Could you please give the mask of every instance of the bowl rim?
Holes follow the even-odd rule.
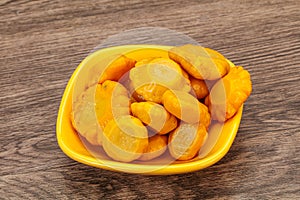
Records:
[[[138,49],[147,48],[162,49],[166,50],[174,46],[151,45],[147,45],[142,44],[138,45],[126,45],[110,47],[98,50],[89,55],[81,62],[73,73],[71,77],[68,82],[61,101],[59,109],[58,114],[56,125],[56,136],[58,144],[62,151],[68,156],[74,160],[87,165],[108,170],[122,172],[138,174],[158,175],[162,175],[177,174],[186,173],[196,171],[206,168],[216,163],[226,155],[230,148],[234,140],[238,130],[242,114],[243,104],[236,114],[236,116],[238,123],[233,124],[231,134],[228,134],[228,138],[222,147],[211,155],[198,160],[195,160],[190,162],[176,163],[172,163],[168,165],[163,165],[153,164],[145,165],[137,163],[129,163],[121,162],[110,160],[103,160],[95,157],[91,155],[87,156],[76,152],[67,145],[64,141],[62,135],[63,130],[62,126],[64,119],[63,114],[67,105],[67,97],[72,94],[72,87],[76,78],[78,75],[80,70],[89,60],[98,55],[106,51],[110,51],[126,49]]]

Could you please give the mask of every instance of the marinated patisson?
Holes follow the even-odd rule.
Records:
[[[213,122],[224,123],[233,117],[249,96],[252,90],[252,86],[249,72],[242,67],[236,67],[220,53],[211,49],[195,45],[188,44],[182,46],[172,47],[164,54],[159,55],[147,54],[147,50],[140,48],[138,54],[125,53],[121,55],[113,55],[111,61],[104,69],[96,84],[89,87],[75,99],[71,116],[72,124],[75,130],[91,144],[104,150],[107,156],[114,160],[122,162],[146,162],[159,158],[165,154],[174,160],[190,160],[196,157],[208,138],[208,131]],[[139,55],[137,58],[131,55]]]

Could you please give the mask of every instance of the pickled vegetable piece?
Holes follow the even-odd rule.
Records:
[[[141,102],[137,103],[132,103],[131,106],[131,111],[133,115],[134,116],[140,119],[141,121],[149,126],[158,133],[161,134],[165,134],[171,131],[177,127],[177,121],[176,117],[167,112],[164,107],[158,104],[151,102]]]
[[[145,65],[151,63],[161,64],[170,65],[175,69],[179,70],[177,71],[180,72],[180,70],[184,78],[186,78],[187,83],[190,83],[189,76],[187,72],[180,67],[177,63],[170,59],[164,58],[157,58],[151,57],[153,58],[142,59],[144,60],[138,61],[135,65],[136,67]],[[181,70],[178,69],[180,68]]]
[[[217,52],[213,50],[199,46],[188,44],[183,46],[175,47],[169,50],[169,57],[173,60],[180,64],[189,74],[195,78],[203,80],[213,80],[218,79],[224,76],[228,72],[230,67],[224,56]]]
[[[165,58],[157,58],[150,61],[149,63],[142,66],[136,67],[130,70],[130,79],[132,83],[133,88],[137,94],[138,98],[146,101],[150,101],[158,103],[161,103],[161,99],[164,92],[168,89],[180,89],[184,91],[190,91],[190,84],[184,76],[180,67],[177,63],[169,59]]]
[[[135,67],[144,66],[142,65],[148,64],[153,60],[157,58],[153,57],[148,57],[150,58],[146,58],[139,61],[135,63]]]
[[[120,57],[114,58],[117,56],[112,57],[112,62],[105,68],[103,73],[102,73],[100,78],[98,82],[101,83],[102,83],[107,80],[117,81],[127,72],[132,68],[133,68],[136,62],[136,61],[127,57],[123,55],[118,56]]]
[[[195,124],[181,123],[178,128],[173,131],[169,136],[168,146],[170,154],[175,158],[178,160],[187,160],[191,159],[196,156],[196,155],[199,151],[201,147],[204,143],[207,137],[207,133],[206,128],[202,125]]]
[[[107,123],[114,118],[124,115],[128,115],[130,112],[130,99],[128,95],[128,93],[125,87],[121,84],[117,82],[108,80],[102,84],[98,84],[97,88],[96,97],[97,101],[95,109],[96,110],[96,114],[99,124],[102,129],[104,129]]]
[[[177,71],[179,72],[177,73],[182,73],[181,68],[177,63],[170,59],[166,58],[155,58],[151,60],[147,63],[150,64],[150,63],[154,64],[159,65],[164,65],[176,70]]]
[[[140,102],[143,101],[148,101],[157,103],[161,103],[162,99],[161,100],[162,96],[167,89],[167,88],[161,85],[154,83],[150,83],[152,84],[146,84],[142,86],[137,88],[133,87],[133,98]]]
[[[163,154],[166,150],[167,149],[167,145],[168,137],[165,135],[155,135],[149,138],[149,143],[147,147],[148,148],[145,148],[144,152],[140,158],[138,159],[141,160],[145,161],[150,160],[156,158]]]
[[[252,86],[249,72],[243,69],[243,67],[233,67],[226,76],[219,80],[213,87],[210,94],[206,100],[206,104],[208,105],[212,118],[221,122],[225,121],[230,118],[234,116],[237,111],[246,100],[249,96],[252,90]]]
[[[139,119],[129,115],[125,115],[127,116],[122,116],[114,119],[110,121],[105,128],[103,134],[104,134],[103,139],[103,148],[107,154],[109,156],[115,160],[125,162],[130,162],[140,157],[145,150],[148,146],[148,132],[146,128]]]
[[[208,89],[205,81],[193,78],[192,76],[190,79],[191,80],[191,84],[192,88],[196,95],[198,99],[200,99],[204,98],[209,94],[209,90]]]
[[[178,118],[188,123],[196,123],[198,122],[202,124],[207,128],[209,126],[210,122],[210,115],[206,106],[198,101],[195,97],[188,93],[182,91],[176,90],[169,90],[164,93],[164,94],[162,98],[164,107],[165,107],[167,111],[174,115]]]
[[[95,103],[96,105],[99,99],[97,97],[95,100],[95,94],[97,85],[94,85],[85,91],[74,101],[71,116],[71,120],[72,124],[75,129],[81,136],[85,137],[88,142],[94,145],[101,145],[102,141],[102,132],[101,128],[99,128],[97,119],[95,111]]]

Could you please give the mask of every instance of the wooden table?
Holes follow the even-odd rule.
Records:
[[[0,148],[0,198],[11,199],[178,199],[300,199],[300,158],[299,153],[300,137],[300,28],[299,1],[249,1],[184,1],[95,1],[54,1],[0,0],[0,100],[1,135]],[[82,59],[95,47],[109,36],[127,30],[144,26],[163,27],[184,33],[205,46],[218,50],[238,65],[242,65],[251,73],[253,84],[253,93],[245,104],[243,117],[238,134],[229,152],[220,162],[209,168],[193,173],[165,176],[144,176],[112,172],[87,166],[72,160],[61,151],[56,141],[56,119],[61,98],[69,78]]]

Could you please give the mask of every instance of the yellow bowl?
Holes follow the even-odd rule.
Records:
[[[229,150],[235,138],[240,122],[242,114],[243,105],[238,111],[234,117],[229,120],[221,127],[214,127],[209,130],[216,133],[208,133],[214,138],[209,138],[211,141],[216,140],[202,159],[198,157],[188,161],[179,161],[171,162],[168,164],[163,163],[161,164],[159,159],[154,162],[139,162],[127,163],[115,161],[109,158],[105,155],[95,156],[83,143],[76,132],[73,128],[71,122],[70,115],[72,108],[72,99],[74,92],[79,92],[73,90],[76,79],[83,70],[95,65],[99,59],[104,58],[108,56],[126,52],[126,56],[139,60],[143,59],[145,56],[152,57],[159,55],[161,57],[168,57],[166,49],[167,50],[173,47],[171,46],[145,45],[128,45],[124,46],[111,47],[97,51],[85,58],[80,64],[73,74],[68,83],[61,101],[57,121],[57,127],[56,127],[58,143],[63,152],[71,158],[79,162],[92,166],[108,170],[125,172],[130,173],[134,173],[160,175],[175,174],[191,172],[206,168],[218,162]],[[145,49],[148,51],[147,55],[138,53],[140,49]],[[105,154],[104,152],[100,153],[101,154]]]

